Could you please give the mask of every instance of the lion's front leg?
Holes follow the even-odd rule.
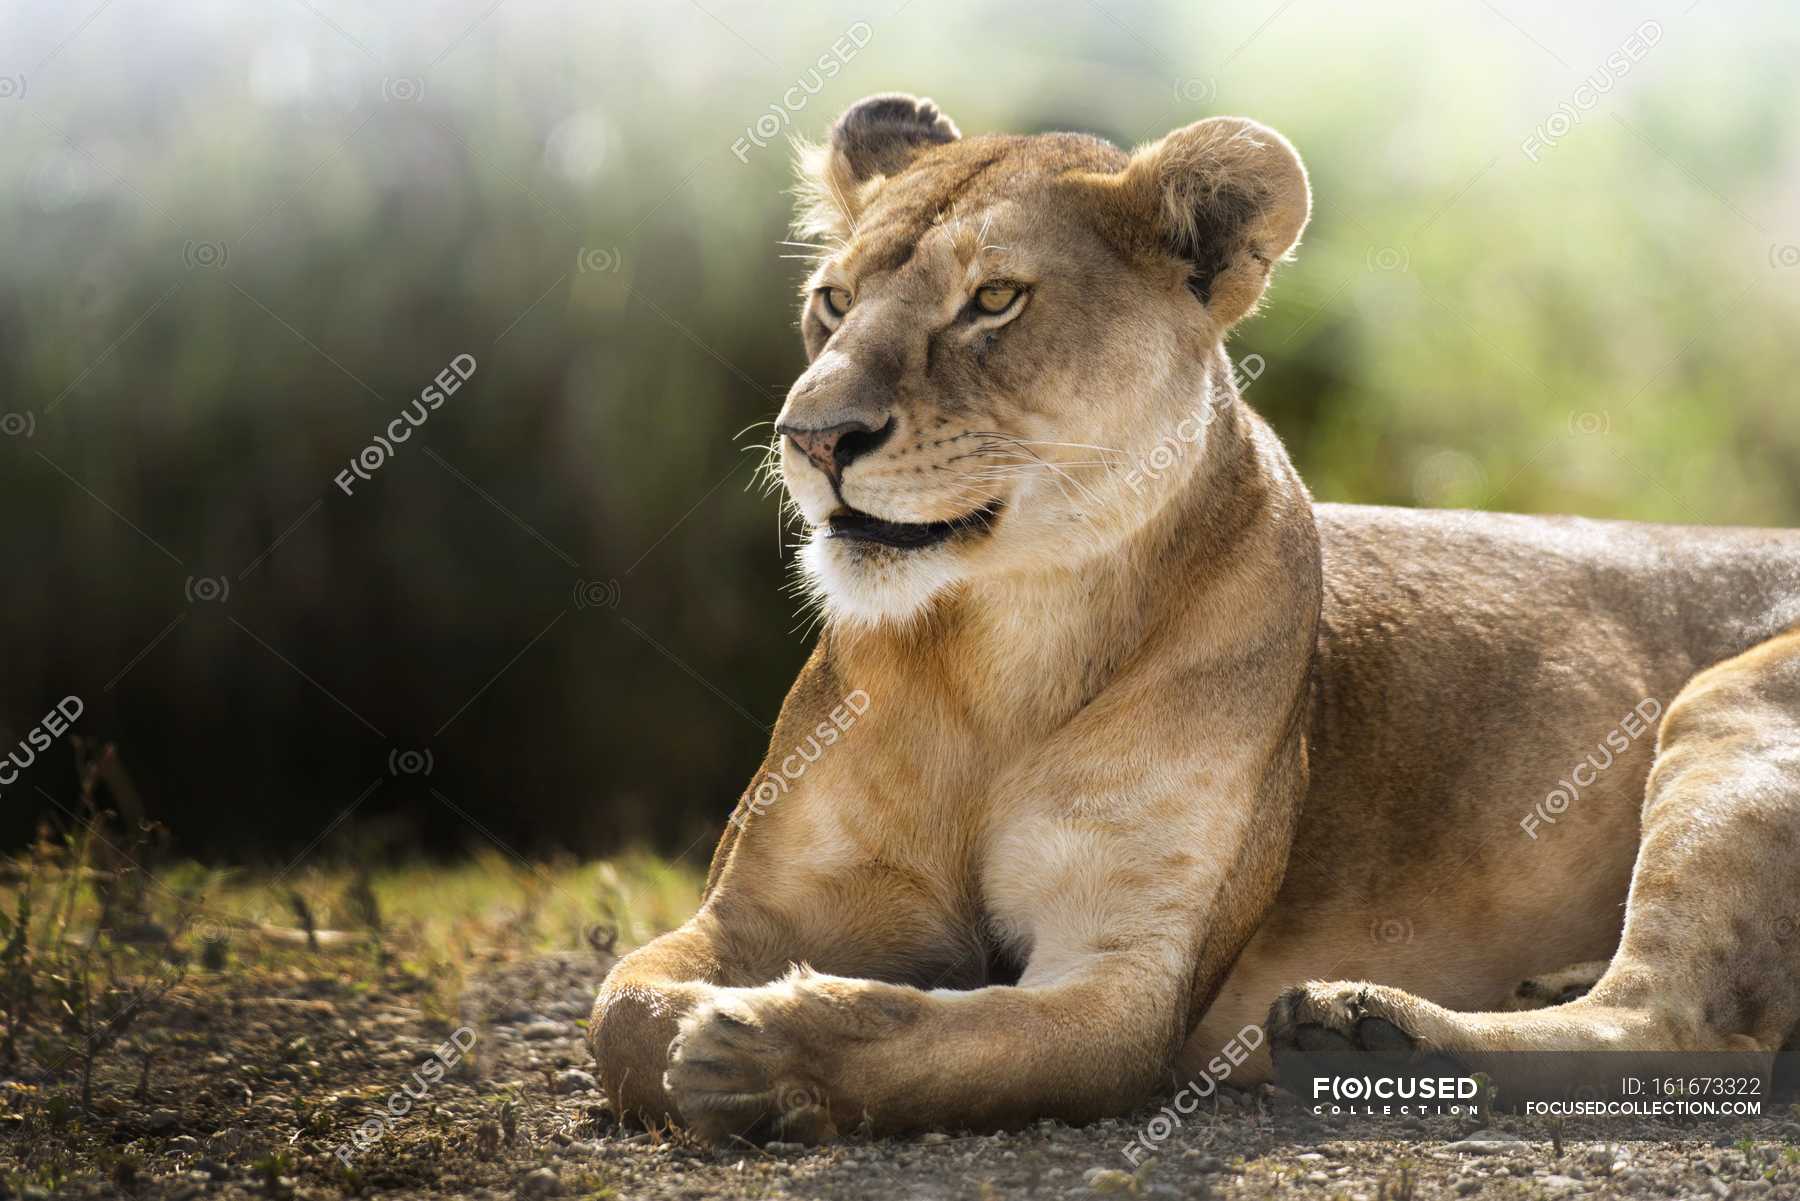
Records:
[[[713,933],[704,919],[697,918],[688,925],[664,935],[620,960],[604,980],[593,1007],[587,1036],[601,1086],[620,1116],[658,1123],[676,1115],[663,1086],[669,1046],[682,1018],[718,990],[721,964]]]
[[[800,948],[785,923],[763,908],[714,896],[689,922],[636,950],[615,964],[600,987],[587,1033],[602,1090],[611,1098],[619,1115],[651,1123],[680,1117],[664,1086],[670,1047],[684,1018],[731,988],[775,979]]]
[[[1001,1127],[1049,1116],[1077,1122],[1127,1111],[1150,1095],[1179,1043],[1184,982],[1160,955],[1102,954],[1066,979],[1021,987],[988,987],[969,991],[931,990],[796,971],[779,982],[755,988],[719,990],[684,1019],[672,1049],[666,1085],[685,1122],[704,1138],[769,1137],[809,1143],[862,1127],[878,1134],[937,1127]]]
[[[1114,726],[1076,722],[1059,742],[1058,755],[1034,760],[998,791],[980,870],[989,923],[1027,962],[1017,986],[931,990],[799,971],[765,986],[719,990],[682,1020],[666,1085],[685,1121],[710,1138],[771,1133],[802,1140],[868,1125],[876,1133],[935,1127],[997,1127],[1049,1116],[1077,1122],[1127,1112],[1168,1081],[1175,1055],[1278,890],[1301,776],[1295,744],[1226,749],[1183,772],[1117,754]]]

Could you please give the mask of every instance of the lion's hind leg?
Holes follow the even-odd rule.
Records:
[[[1269,1034],[1273,1047],[1307,1050],[1420,1050],[1446,1053],[1481,1071],[1485,1053],[1523,1051],[1776,1051],[1793,1039],[1800,1022],[1800,634],[1797,629],[1697,675],[1667,709],[1644,805],[1641,839],[1619,948],[1583,995],[1579,978],[1557,979],[1547,1007],[1496,1013],[1456,1013],[1393,988],[1370,984],[1314,982],[1285,992],[1272,1009]]]

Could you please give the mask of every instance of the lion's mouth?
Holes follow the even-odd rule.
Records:
[[[850,508],[842,510],[830,517],[828,524],[831,537],[874,543],[899,549],[920,549],[939,544],[959,535],[988,533],[1003,507],[1003,502],[997,500],[981,509],[949,520],[924,523],[891,522]]]

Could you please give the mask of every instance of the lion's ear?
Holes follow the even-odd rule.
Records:
[[[1250,314],[1265,289],[1274,262],[1288,253],[1298,240],[1310,214],[1310,187],[1298,153],[1281,134],[1247,118],[1217,117],[1191,124],[1136,152],[1125,171],[1124,186],[1149,208],[1165,249],[1189,265],[1188,286],[1223,328]]]
[[[881,179],[901,172],[922,150],[961,138],[956,125],[929,100],[897,93],[871,96],[853,105],[836,120],[825,143],[799,147],[796,230],[804,234],[846,237]]]

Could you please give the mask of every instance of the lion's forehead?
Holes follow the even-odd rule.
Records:
[[[875,184],[876,191],[857,224],[842,264],[852,275],[863,276],[898,271],[914,263],[923,248],[943,238],[946,249],[968,258],[982,248],[982,215],[1016,204],[1027,209],[1043,201],[1047,183],[1074,172],[1119,171],[1128,157],[1111,144],[1085,134],[1044,134],[1028,136],[984,136],[965,139],[923,152],[904,172]]]

